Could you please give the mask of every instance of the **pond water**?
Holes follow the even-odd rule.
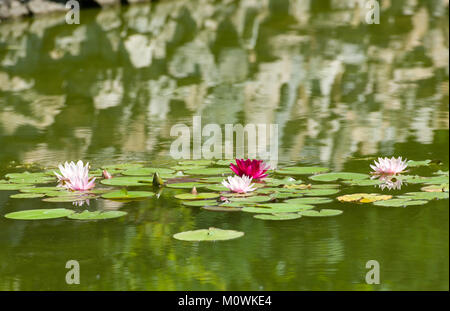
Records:
[[[81,11],[81,25],[65,25],[64,16],[54,15],[0,23],[0,180],[7,173],[54,166],[67,160],[85,159],[94,169],[106,164],[139,162],[149,166],[169,167],[175,163],[169,153],[171,143],[170,128],[177,123],[191,124],[193,116],[202,116],[202,123],[239,124],[277,123],[279,127],[279,165],[322,165],[336,171],[369,173],[369,166],[377,156],[401,156],[415,160],[439,160],[441,164],[416,169],[419,175],[430,176],[438,170],[448,171],[449,126],[448,7],[445,1],[383,1],[379,24],[366,24],[364,9],[356,6],[357,1],[271,1],[194,1],[168,1],[103,10],[91,9]],[[71,203],[50,203],[35,199],[13,199],[9,196],[18,191],[0,191],[0,290],[449,290],[449,199],[433,200],[423,206],[387,207],[334,201],[323,206],[345,212],[337,217],[271,221],[256,219],[249,213],[216,212],[182,205],[173,196],[178,190],[164,188],[160,197],[125,203],[106,200],[91,200],[88,210],[122,210],[129,213],[125,217],[101,221],[77,221],[65,219],[22,221],[3,218],[6,213],[28,209],[60,207],[81,210],[87,207],[73,207]],[[174,233],[210,227],[243,231],[246,235],[236,240],[212,242],[186,242],[173,239]],[[381,190],[373,186],[343,187],[341,193],[376,192],[395,195],[420,190],[421,185],[407,184],[400,190]],[[81,277],[79,286],[65,284],[66,262],[73,259],[80,263]],[[378,260],[382,277],[379,285],[365,284],[368,260]]]

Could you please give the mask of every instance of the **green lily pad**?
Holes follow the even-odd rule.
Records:
[[[71,196],[57,196],[55,197],[45,198],[41,200],[45,202],[59,203],[74,202],[80,201],[84,201],[86,199],[91,199],[95,197],[89,197]]]
[[[311,179],[315,181],[323,181],[328,182],[332,181],[345,180],[358,180],[365,179],[369,178],[369,175],[365,174],[358,173],[344,172],[336,172],[334,173],[328,173],[315,175],[308,177]]]
[[[308,190],[298,190],[297,192],[305,195],[306,196],[326,196],[335,194],[340,192],[340,190],[338,189],[312,189]]]
[[[100,183],[105,185],[114,186],[125,186],[123,187],[132,186],[140,186],[151,185],[153,180],[153,177],[148,176],[146,177],[143,176],[139,177],[116,177],[109,179],[102,179]]]
[[[1,183],[0,186],[0,190],[19,190],[26,189],[34,187],[32,184],[5,184]]]
[[[302,210],[307,210],[312,209],[315,207],[312,205],[305,204],[289,203],[267,203],[263,204],[258,204],[258,207],[262,207],[274,209],[283,209],[287,210],[292,209],[295,211]]]
[[[424,200],[413,200],[406,198],[401,198],[397,199],[393,199],[385,201],[380,201],[374,202],[374,205],[378,206],[393,207],[402,207],[418,205],[424,205],[428,203],[430,201]]]
[[[195,194],[189,193],[181,193],[183,194],[179,194],[175,195],[175,198],[183,200],[196,200],[209,199],[218,198],[220,195],[216,193],[199,193]]]
[[[20,173],[10,173],[4,176],[9,179],[24,179],[33,178],[50,177],[45,173],[41,173],[43,172],[38,173],[24,172]]]
[[[173,183],[165,185],[169,188],[184,189],[191,189],[194,187],[199,188],[206,187],[206,185],[201,183],[195,182],[183,182],[179,183]]]
[[[215,228],[210,228],[208,229],[202,229],[178,233],[173,236],[175,239],[185,241],[213,241],[226,240],[235,239],[243,236],[245,232],[241,232],[233,230],[226,230]]]
[[[215,206],[219,204],[216,200],[195,200],[193,201],[183,201],[182,204],[186,206],[198,207],[207,206]]]
[[[343,182],[345,183],[354,186],[367,186],[378,185],[382,183],[382,181],[378,179],[364,179],[360,180],[347,180]]]
[[[425,160],[419,161],[409,160],[407,163],[408,167],[413,167],[424,166],[428,166],[433,161],[429,160]]]
[[[137,163],[122,163],[118,164],[103,165],[102,168],[102,169],[111,170],[123,170],[134,169],[143,167],[143,164]]]
[[[231,163],[234,163],[234,160],[232,159],[230,160],[219,160],[215,162],[215,165],[220,166],[230,166]]]
[[[329,171],[329,168],[323,167],[287,167],[276,171],[277,174],[288,175],[308,175],[313,174],[324,173]]]
[[[288,213],[278,213],[276,214],[271,214],[273,215],[268,214],[254,215],[253,217],[258,219],[267,220],[291,220],[301,218],[301,216],[300,214]]]
[[[198,181],[198,182],[203,183],[221,183],[224,179],[224,177],[203,177],[205,178],[200,178]]]
[[[10,196],[10,198],[20,199],[29,198],[37,198],[44,197],[44,194],[38,193],[18,193],[20,194],[15,194]]]
[[[238,207],[234,207],[226,205],[223,205],[219,206],[204,206],[200,208],[211,211],[228,212],[236,212],[241,211],[241,208]]]
[[[232,196],[227,198],[232,202],[237,202],[252,203],[263,202],[267,202],[272,200],[272,197],[268,196],[257,196],[239,197],[234,197]]]
[[[398,198],[405,198],[417,200],[424,200],[443,199],[448,199],[449,197],[449,193],[445,192],[409,192],[411,193],[406,193]]]
[[[12,183],[21,184],[39,184],[52,183],[57,181],[57,179],[56,178],[48,177],[30,177],[26,178],[16,178],[8,180]]]
[[[179,165],[190,166],[194,165],[199,166],[207,166],[213,164],[214,162],[213,160],[199,159],[197,160],[186,160],[178,162]]]
[[[175,171],[171,169],[165,168],[134,168],[123,171],[122,174],[128,176],[146,176],[151,175],[157,172],[157,173],[162,174],[170,174],[175,173]]]
[[[319,197],[307,197],[303,198],[299,198],[286,200],[285,203],[294,204],[323,204],[332,202],[333,200],[329,198]]]
[[[56,209],[39,209],[27,210],[16,212],[9,213],[4,216],[9,219],[22,220],[38,220],[49,219],[60,218],[65,217],[75,212],[74,211],[61,208]]]
[[[56,187],[40,187],[30,188],[20,189],[20,192],[27,193],[38,193],[43,194],[50,191],[61,191],[65,188],[58,187],[54,186]]]
[[[197,169],[187,170],[184,172],[188,175],[229,175],[232,173],[231,170],[224,168],[204,168],[202,169]]]
[[[222,185],[209,185],[211,186],[206,186],[206,189],[213,191],[228,191],[230,190],[226,187]]]
[[[305,210],[302,206],[290,205],[289,203],[288,206],[282,206],[274,208],[264,207],[243,207],[242,210],[244,212],[254,213],[263,214],[267,213],[271,214],[276,213],[282,213],[299,212]]]
[[[122,200],[133,199],[139,199],[148,198],[154,196],[154,192],[144,191],[124,191],[124,189],[120,190],[106,193],[102,195],[101,196],[106,199]]]
[[[300,193],[286,193],[280,192],[282,193],[274,193],[270,195],[272,198],[277,199],[288,199],[292,198],[301,197],[304,195]]]
[[[202,166],[186,165],[175,165],[177,166],[172,166],[171,169],[177,171],[183,171],[195,169],[202,169],[206,168],[206,166]]]
[[[92,212],[86,210],[80,213],[73,213],[67,216],[67,218],[78,220],[99,220],[116,218],[121,217],[127,215],[127,212],[121,211],[96,211]]]
[[[433,185],[425,186],[421,188],[421,191],[430,192],[449,192],[449,184],[443,184],[439,185]]]
[[[322,209],[319,211],[311,210],[303,211],[300,213],[302,216],[313,217],[324,217],[335,216],[339,215],[343,213],[344,212],[340,210],[330,209]]]
[[[298,180],[295,179],[291,177],[287,177],[283,179],[267,178],[264,181],[267,186],[271,187],[275,187],[283,185],[289,185],[300,184],[304,181],[298,179]]]

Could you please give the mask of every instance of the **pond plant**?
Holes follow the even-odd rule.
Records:
[[[433,171],[431,176],[403,175],[408,166],[413,172],[416,167],[431,167],[432,161],[409,161],[393,157],[381,158],[369,167],[374,170],[369,174],[358,172],[334,172],[325,167],[289,166],[274,170],[261,160],[251,159],[236,159],[236,164],[230,163],[229,168],[223,167],[226,161],[182,161],[170,168],[156,167],[146,167],[139,163],[125,163],[109,165],[90,171],[89,163],[77,162],[67,162],[58,166],[59,172],[50,171],[32,172],[17,172],[6,174],[4,179],[0,180],[0,190],[21,192],[10,196],[13,200],[26,199],[39,199],[46,203],[72,204],[71,208],[46,208],[33,210],[13,211],[3,216],[12,220],[38,220],[64,218],[74,221],[98,221],[110,220],[126,216],[128,212],[120,211],[89,211],[92,200],[107,200],[126,203],[126,202],[153,199],[157,200],[166,192],[181,201],[180,208],[198,208],[215,212],[241,212],[263,221],[292,221],[300,219],[311,219],[303,221],[315,221],[314,218],[326,218],[342,215],[346,207],[373,206],[381,209],[424,205],[433,200],[448,199],[449,183],[448,171]],[[244,236],[244,232],[212,228],[206,229],[198,229],[174,234],[175,239],[185,241],[212,241],[233,239]],[[405,184],[418,185],[416,190],[397,195],[393,194],[354,191],[365,187],[378,188],[384,191],[400,191]],[[94,185],[96,180],[100,181],[98,186]],[[337,196],[341,191],[346,193]]]

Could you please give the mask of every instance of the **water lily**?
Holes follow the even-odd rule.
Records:
[[[60,174],[54,172],[60,182],[58,186],[67,188],[68,190],[79,191],[86,191],[92,189],[95,185],[95,177],[89,177],[89,162],[84,165],[81,160],[76,163],[72,162],[65,162],[64,166],[60,164],[59,166]]]
[[[371,173],[373,174],[382,175],[393,175],[401,173],[406,169],[407,165],[407,160],[402,160],[402,157],[396,158],[392,157],[391,159],[387,158],[378,158],[378,162],[374,160],[375,164],[376,165],[370,165],[370,167],[375,171]]]
[[[103,170],[102,173],[102,177],[105,179],[111,179],[112,177],[112,176],[107,170]]]
[[[240,159],[236,159],[236,165],[232,163],[230,165],[231,170],[239,176],[245,175],[251,177],[256,180],[261,179],[267,177],[266,171],[271,167],[261,160],[257,160],[253,159],[254,160],[246,159],[248,160]]]
[[[222,182],[223,186],[227,187],[230,191],[238,193],[245,193],[253,191],[256,189],[252,183],[252,177],[251,177],[244,175],[242,176],[229,176],[228,178],[228,182],[227,180],[223,180]]]

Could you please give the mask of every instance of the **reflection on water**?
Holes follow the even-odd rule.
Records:
[[[10,161],[51,165],[68,160],[87,159],[94,163],[149,159],[165,162],[171,141],[170,129],[173,124],[192,122],[192,115],[201,115],[203,123],[279,123],[281,162],[323,163],[337,170],[353,169],[365,172],[370,169],[365,157],[398,155],[418,159],[437,157],[448,166],[448,136],[449,120],[448,97],[448,1],[382,1],[380,25],[367,25],[360,1],[243,0],[239,1],[190,0],[81,11],[81,25],[65,25],[63,16],[48,16],[0,24],[0,172]],[[164,189],[161,197],[137,203],[90,202],[79,209],[125,209],[130,213],[124,221],[86,223],[60,220],[41,222],[11,222],[0,218],[0,289],[73,289],[63,283],[65,261],[78,257],[82,272],[81,289],[253,289],[325,290],[348,289],[448,289],[448,201],[442,200],[425,208],[391,209],[348,207],[341,218],[334,218],[321,225],[312,218],[297,222],[264,222],[236,213],[220,213],[181,207],[172,199],[172,191]],[[196,244],[174,242],[171,235],[178,232],[211,226],[245,231],[246,237],[229,243]],[[375,288],[364,283],[365,262],[379,259],[383,271],[382,284]],[[11,200],[6,193],[0,193],[0,213],[43,205],[39,200]]]

